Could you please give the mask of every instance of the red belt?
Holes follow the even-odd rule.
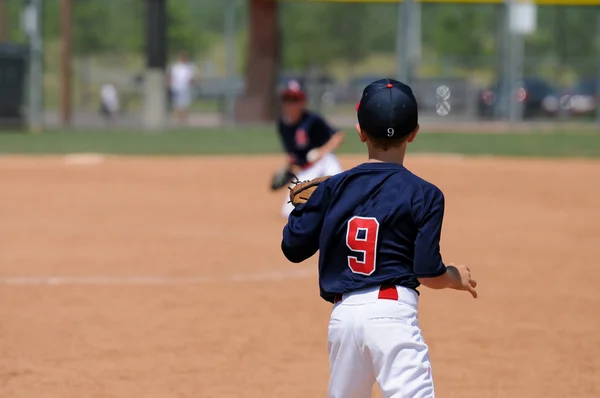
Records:
[[[302,170],[306,170],[310,168],[315,164],[313,163],[307,163],[305,164],[300,166],[299,164],[298,167]]]
[[[379,290],[378,299],[382,299],[391,300],[397,301],[399,299],[398,292],[396,286],[392,285],[382,285]],[[342,301],[343,297],[342,295],[337,295],[334,299],[334,304],[338,303]]]
[[[291,167],[295,166],[301,169],[301,170],[305,170],[313,166],[315,164],[313,163],[308,162],[303,165],[301,165],[297,164],[296,157],[292,155],[289,155],[289,163]]]

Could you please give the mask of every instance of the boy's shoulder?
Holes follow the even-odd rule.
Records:
[[[412,180],[421,187],[421,189],[425,192],[437,193],[442,194],[442,193],[441,189],[431,182],[411,172],[408,172],[412,175]]]
[[[344,181],[344,180],[357,174],[374,175],[381,173],[382,174],[390,174],[392,171],[394,175],[390,177],[393,181],[397,181],[404,184],[410,184],[424,192],[439,193],[443,193],[435,184],[415,174],[403,166],[394,164],[372,163],[363,163],[330,177],[327,182],[331,186],[335,186]]]
[[[361,167],[364,163],[351,168],[331,176],[325,182],[328,188],[334,189],[341,184],[347,179],[361,172]]]

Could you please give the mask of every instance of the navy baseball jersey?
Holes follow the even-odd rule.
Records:
[[[416,290],[419,285],[417,278],[434,277],[444,274],[446,269],[441,257],[439,244],[444,210],[444,196],[439,188],[413,174],[401,165],[393,163],[369,162],[358,166],[328,179],[317,188],[306,203],[297,207],[290,215],[283,232],[282,251],[291,262],[300,262],[312,256],[320,249],[319,264],[319,282],[322,299],[332,302],[337,295],[377,285],[399,285]]]
[[[278,123],[278,130],[284,150],[289,154],[292,159],[292,163],[299,166],[306,166],[308,163],[306,157],[308,152],[313,149],[318,148],[326,144],[336,131],[326,123],[322,117],[310,111],[304,111],[303,115],[297,123],[292,124],[288,124],[281,118]]]

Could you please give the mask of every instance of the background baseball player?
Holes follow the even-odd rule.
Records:
[[[291,262],[300,262],[319,252],[319,278],[321,297],[334,304],[328,331],[330,366],[329,398],[370,398],[373,384],[377,382],[384,397],[405,398],[434,398],[434,389],[427,346],[424,341],[417,319],[418,289],[420,284],[435,289],[449,288],[468,291],[476,298],[476,284],[466,266],[446,266],[442,261],[439,244],[444,210],[444,196],[437,187],[411,173],[403,165],[407,144],[413,141],[419,129],[417,103],[409,87],[397,81],[384,79],[366,86],[357,109],[359,122],[357,129],[361,141],[367,144],[369,161],[354,168],[322,181],[304,204],[299,204],[291,214],[283,232],[282,251]]]
[[[289,82],[281,94],[282,106],[282,115],[278,122],[278,131],[284,150],[287,155],[286,166],[274,176],[271,189],[275,190],[288,186],[293,174],[301,181],[328,175],[333,175],[342,171],[340,163],[333,153],[343,142],[344,138],[343,132],[337,131],[328,125],[326,121],[319,115],[306,109],[305,105],[306,95],[299,83],[293,80]],[[282,215],[287,218],[294,207],[287,201],[287,197],[281,211]]]

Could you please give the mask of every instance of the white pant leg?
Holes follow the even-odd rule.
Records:
[[[173,105],[174,109],[181,110],[186,110],[190,107],[192,100],[192,93],[190,88],[186,88],[184,89],[180,89],[173,92]]]
[[[296,174],[296,177],[301,181],[311,180],[315,178],[334,175],[340,173],[342,170],[341,166],[337,158],[332,154],[328,154],[317,162],[312,166]],[[286,191],[286,199],[281,211],[282,217],[287,218],[293,209],[293,204],[289,203],[288,204],[289,198]]]
[[[377,382],[384,398],[435,398],[428,348],[424,341],[418,322],[417,313],[417,308],[401,302],[386,300],[378,300],[365,315],[363,326],[366,344],[373,362],[373,367]]]
[[[331,317],[328,334],[328,342],[330,366],[330,378],[328,392],[328,398],[370,398],[375,379],[372,369],[371,361],[361,341],[357,341],[355,330],[355,318],[361,306],[349,306],[340,304],[334,307]]]
[[[342,172],[342,168],[340,162],[335,155],[330,153],[324,157],[320,162],[321,172],[321,176],[331,176]]]

